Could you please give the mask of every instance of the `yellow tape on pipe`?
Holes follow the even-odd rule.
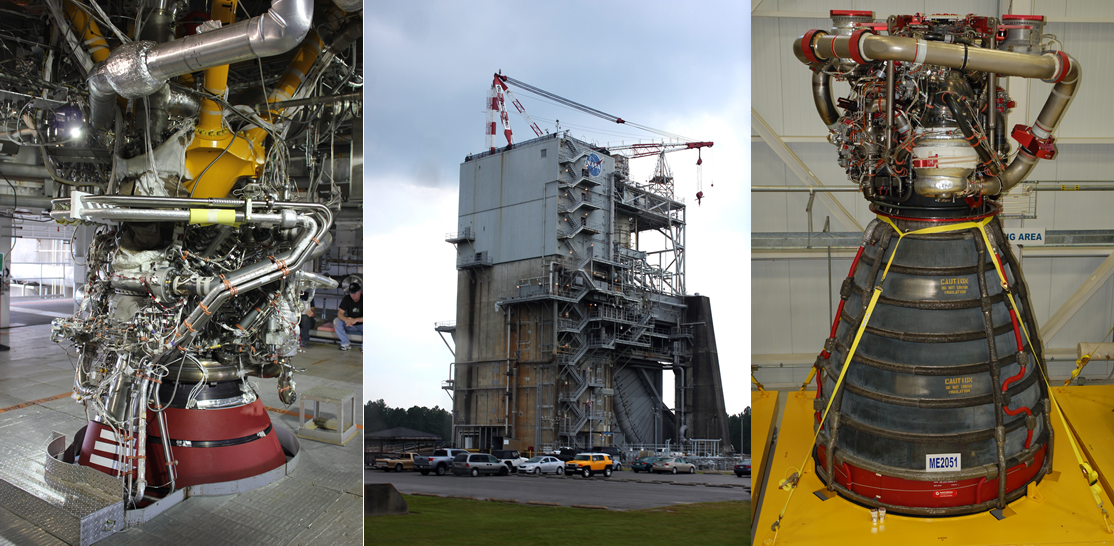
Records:
[[[193,224],[206,225],[217,224],[232,225],[236,225],[236,214],[234,210],[212,209],[190,209],[190,218],[189,223]]]

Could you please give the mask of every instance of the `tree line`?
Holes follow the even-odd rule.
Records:
[[[440,436],[443,440],[450,441],[452,432],[452,419],[451,412],[438,406],[431,409],[423,406],[413,406],[408,409],[388,407],[383,399],[367,402],[364,409],[364,421],[365,431],[370,433],[397,427],[403,427]]]
[[[749,455],[751,452],[751,408],[748,406],[743,412],[729,416],[729,428],[731,445],[735,447],[738,452]]]
[[[367,402],[364,409],[364,417],[365,431],[370,433],[397,427],[403,427],[440,436],[444,441],[451,441],[452,431],[452,417],[450,411],[436,406],[432,409],[422,406],[413,406],[408,409],[389,407],[383,399]],[[741,453],[751,454],[750,422],[751,418],[751,408],[747,407],[743,412],[729,416],[730,444],[738,449],[741,445]]]

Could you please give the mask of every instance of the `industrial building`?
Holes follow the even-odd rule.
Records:
[[[199,544],[352,543],[362,538],[359,442],[352,442],[363,416],[354,414],[355,400],[361,400],[362,353],[338,351],[328,327],[347,288],[362,279],[362,3],[301,0],[218,2],[49,0],[5,3],[0,28],[0,253],[4,275],[0,287],[0,439],[0,542],[18,544]],[[299,353],[299,320],[310,308],[317,310],[309,346]]]
[[[1110,540],[1104,517],[1113,494],[1106,479],[1114,470],[1109,454],[1111,352],[1109,333],[1114,325],[1114,183],[1110,178],[1114,116],[1105,91],[1114,69],[1106,56],[1114,14],[1104,2],[890,2],[885,13],[862,10],[862,2],[816,3],[810,8],[765,1],[752,13],[753,92],[752,103],[752,351],[755,469],[753,537],[756,544],[874,544],[921,543],[926,535],[954,544],[1053,543]]]
[[[628,158],[563,134],[551,134],[467,157],[460,167],[458,230],[446,239],[457,248],[457,311],[455,322],[438,327],[455,338],[455,359],[452,376],[443,386],[453,397],[453,445],[467,449],[507,449],[546,451],[562,448],[671,446],[704,454],[730,450],[710,298],[691,293],[685,282],[685,204],[673,198],[671,178],[639,182],[630,179]],[[674,389],[675,408],[666,407],[662,389]]]

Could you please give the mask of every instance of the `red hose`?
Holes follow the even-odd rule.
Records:
[[[1003,405],[1003,410],[1006,415],[1014,416],[1019,414],[1023,412],[1028,416],[1032,416],[1031,410],[1027,407],[1022,407],[1016,410],[1011,410],[1007,407]],[[1026,449],[1030,449],[1033,431],[1031,429],[1027,431],[1027,435],[1024,447]]]
[[[1023,347],[1019,325],[1015,311],[1011,308],[1009,312],[1013,326],[1018,350],[1018,354],[1022,354]],[[1019,380],[1023,377],[1026,370],[1026,365],[1019,357],[1018,361],[1021,367],[1017,374],[1006,379],[1002,386],[1002,392],[1006,392],[1010,384]]]
[[[830,333],[829,339],[834,339],[839,325],[846,300],[845,298],[841,298],[833,323]],[[852,262],[848,275],[852,279],[865,249],[865,246],[860,246]],[[830,357],[830,353],[825,349],[820,354],[822,358],[826,359]]]

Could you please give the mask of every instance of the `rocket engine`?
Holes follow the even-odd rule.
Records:
[[[1029,174],[1038,160],[1055,158],[1054,133],[1079,85],[1082,66],[1063,51],[1046,51],[1041,41],[1043,16],[903,15],[875,24],[872,12],[836,11],[830,31],[811,30],[793,43],[794,54],[811,69],[815,105],[849,179],[858,185],[878,217],[868,225],[846,281],[831,333],[817,361],[815,471],[831,490],[862,504],[915,515],[955,515],[999,508],[1024,494],[1028,483],[1040,480],[1051,468],[1051,424],[1041,344],[1021,270],[1001,230],[999,198]],[[1019,146],[1012,160],[1004,115],[1014,106],[999,76],[1038,78],[1055,85],[1032,127],[1018,125],[1009,133]],[[850,84],[848,96],[833,99],[832,80]]]
[[[288,462],[251,377],[277,378],[279,400],[289,405],[297,399],[291,356],[297,352],[298,321],[314,290],[336,288],[337,281],[311,268],[332,244],[329,230],[345,196],[333,180],[329,150],[339,127],[360,116],[359,89],[363,82],[355,47],[362,25],[359,2],[317,3],[312,0],[274,0],[272,4],[214,2],[211,14],[187,13],[187,1],[93,2],[50,0],[40,5],[18,2],[28,23],[8,31],[24,44],[51,43],[47,49],[16,46],[29,72],[2,81],[7,139],[37,148],[51,177],[60,184],[49,215],[60,223],[81,226],[89,243],[83,298],[75,316],[54,320],[51,339],[72,342],[77,351],[73,397],[85,406],[88,422],[66,454],[76,462],[119,478],[130,508],[190,485],[236,481],[268,472]],[[294,154],[306,157],[310,189],[299,189],[289,165]],[[229,78],[229,65],[248,61],[250,69]],[[81,159],[87,150],[100,151],[91,161]],[[12,96],[27,97],[21,109]]]

